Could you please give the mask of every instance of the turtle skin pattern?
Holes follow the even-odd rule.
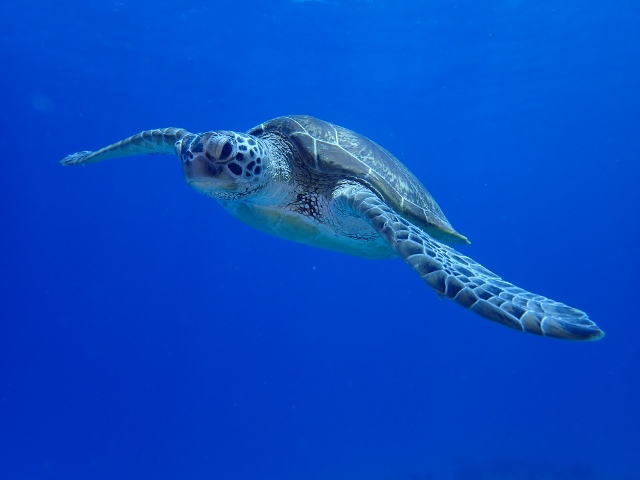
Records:
[[[67,166],[81,164],[89,164],[109,159],[137,155],[160,154],[175,154],[175,142],[189,134],[187,130],[171,127],[161,129],[147,130],[96,151],[82,151],[67,156],[60,161],[60,165]]]
[[[473,260],[434,239],[396,213],[368,189],[356,184],[342,191],[342,199],[354,211],[363,216],[374,229],[387,240],[398,255],[406,261],[437,294],[450,299],[483,317],[517,330],[568,340],[597,340],[605,335],[584,312],[539,295],[528,292],[505,281]]]

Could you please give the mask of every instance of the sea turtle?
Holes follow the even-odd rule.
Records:
[[[372,259],[400,256],[435,292],[486,318],[518,330],[564,339],[595,340],[605,335],[584,312],[514,286],[449,246],[469,243],[465,237],[455,231],[431,195],[415,176],[388,151],[365,137],[349,130],[309,116],[284,116],[267,121],[244,133],[217,131],[194,134],[179,128],[148,130],[94,152],[84,151],[70,155],[61,160],[62,165],[88,164],[112,158],[148,154],[178,154],[187,184],[201,193],[215,199],[236,218],[262,231],[297,242]]]

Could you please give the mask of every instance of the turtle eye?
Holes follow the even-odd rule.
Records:
[[[220,155],[219,157],[221,161],[225,161],[229,160],[232,154],[234,149],[230,140],[226,140],[222,145],[222,147],[220,150]]]
[[[236,152],[236,147],[235,140],[227,135],[214,133],[208,140],[205,147],[205,155],[207,159],[215,163],[226,163],[233,159]]]

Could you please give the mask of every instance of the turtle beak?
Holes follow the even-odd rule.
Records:
[[[216,191],[232,191],[238,188],[236,179],[227,172],[224,163],[214,161],[207,156],[207,143],[213,132],[206,132],[208,133],[187,136],[177,142],[175,147],[176,153],[181,160],[184,178],[188,185],[202,193],[208,196],[215,196]]]
[[[231,179],[225,169],[224,165],[214,163],[210,161],[202,154],[197,154],[190,158],[182,158],[182,165],[184,177],[189,185],[199,190],[202,189],[198,186],[206,186],[206,190],[217,189],[229,189],[227,185]]]
[[[213,177],[214,178],[220,175],[223,167],[209,161],[203,153],[208,134],[193,134],[184,137],[176,143],[175,147],[176,153],[182,162],[184,176],[188,183]]]

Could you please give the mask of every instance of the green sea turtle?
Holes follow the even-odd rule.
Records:
[[[584,312],[516,287],[455,250],[449,245],[469,243],[465,237],[455,231],[431,195],[414,175],[388,151],[363,136],[346,129],[309,116],[286,116],[267,121],[244,133],[217,131],[193,134],[183,129],[171,128],[148,130],[94,152],[84,151],[65,157],[61,165],[87,164],[118,157],[149,154],[178,154],[187,183],[201,193],[215,199],[236,218],[262,231],[297,242],[372,259],[400,256],[437,293],[486,318],[518,330],[564,339],[589,340],[601,338],[604,334]]]

